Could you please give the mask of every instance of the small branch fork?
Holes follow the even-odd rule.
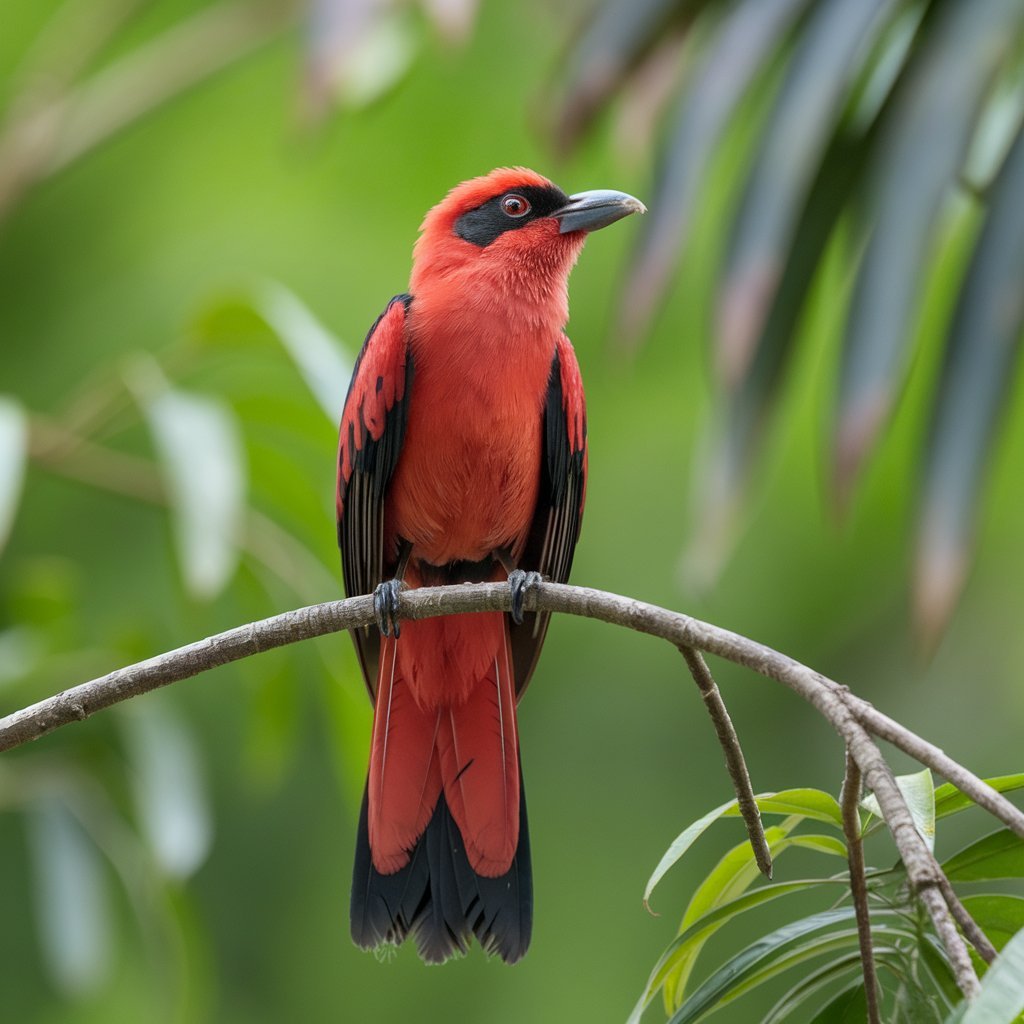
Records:
[[[949,958],[959,988],[969,1000],[978,993],[979,983],[957,923],[986,960],[995,953],[959,901],[916,827],[890,769],[872,736],[884,739],[939,774],[1024,839],[1024,813],[964,767],[833,680],[756,641],[686,615],[610,593],[554,583],[541,583],[525,592],[524,610],[580,615],[665,639],[680,649],[714,719],[741,805],[753,803],[750,785],[732,726],[701,652],[713,654],[787,686],[810,703],[827,719],[847,745],[846,801],[852,804],[861,784],[852,773],[854,768],[875,796],[907,870],[911,887],[928,909]],[[372,595],[310,606],[244,625],[86,682],[0,719],[0,752],[9,750],[127,699],[233,661],[294,642],[375,623]],[[468,584],[403,591],[399,598],[401,618],[416,619],[459,613],[511,610],[511,591],[505,583]],[[754,806],[754,815],[744,814],[754,845],[761,825]]]

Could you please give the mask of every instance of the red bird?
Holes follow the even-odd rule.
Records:
[[[584,397],[577,360],[563,329],[568,317],[567,279],[589,232],[645,208],[636,198],[614,191],[589,191],[571,197],[534,171],[513,167],[462,183],[426,215],[415,250],[409,293],[394,297],[371,329],[357,361],[341,419],[336,514],[347,594],[374,594],[378,624],[352,633],[375,710],[369,772],[359,825],[351,904],[353,941],[365,948],[401,943],[411,930],[423,960],[437,963],[466,950],[474,934],[486,951],[515,963],[528,948],[532,923],[532,883],[515,707],[533,671],[548,626],[547,614],[523,614],[523,591],[541,577],[566,582],[580,528],[587,469]],[[396,612],[399,588],[509,579],[514,610],[404,622],[399,630]]]

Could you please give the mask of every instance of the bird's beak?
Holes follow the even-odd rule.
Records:
[[[593,231],[609,225],[633,213],[646,213],[646,206],[633,196],[615,190],[593,190],[580,193],[569,197],[569,202],[551,215],[559,221],[561,234],[578,231]]]

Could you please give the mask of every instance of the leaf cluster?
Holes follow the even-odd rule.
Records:
[[[849,904],[849,874],[845,871],[755,885],[759,875],[748,843],[730,848],[696,888],[685,910],[676,937],[660,957],[628,1022],[636,1024],[660,990],[670,1024],[693,1023],[800,966],[799,976],[760,1019],[767,1022],[801,1019],[825,1022],[864,1019],[865,999],[854,907]],[[1002,955],[984,979],[981,997],[965,1010],[944,950],[927,919],[914,904],[903,866],[867,869],[871,929],[884,1021],[1014,1021],[1024,1008],[1024,979],[1015,966],[1024,952],[1024,896],[998,892],[974,892],[964,897],[966,907]],[[847,858],[842,816],[838,800],[822,790],[807,788],[760,795],[756,800],[762,813],[783,819],[765,830],[776,865],[786,849],[803,848],[828,857]],[[729,956],[699,981],[694,980],[697,963],[709,939],[726,925],[768,905],[810,892],[823,899],[825,908],[786,922]],[[970,843],[941,864],[950,881],[960,884],[1024,879],[1024,840],[1003,828]],[[937,822],[974,805],[950,783],[935,787],[928,769],[897,780],[921,836],[933,846]],[[643,898],[647,904],[656,885],[714,822],[739,815],[735,800],[717,807],[687,827],[670,846],[649,879]],[[883,829],[873,795],[861,803],[861,837],[866,840]],[[1024,773],[985,780],[999,793],[1024,789]],[[976,956],[979,973],[987,966]]]

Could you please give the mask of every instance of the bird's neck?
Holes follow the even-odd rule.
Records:
[[[413,273],[411,284],[413,325],[418,333],[443,336],[450,339],[457,336],[500,344],[529,337],[552,339],[560,333],[568,318],[567,272],[546,277],[529,272],[529,268],[500,267],[487,272],[478,267],[470,274],[457,267],[444,272]]]

